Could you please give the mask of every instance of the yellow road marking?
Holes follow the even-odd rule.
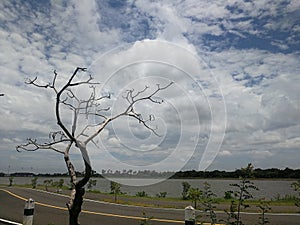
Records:
[[[39,205],[51,208],[53,208],[63,210],[65,210],[66,212],[67,208],[56,206],[42,203],[38,202],[35,202],[36,205]],[[0,189],[1,190],[17,198],[22,200],[27,201],[28,199],[22,197],[9,191],[4,189]]]
[[[105,216],[112,217],[122,218],[129,219],[142,220],[146,219],[144,217],[132,216],[121,215],[108,213],[99,212],[95,212],[86,210],[82,210],[82,213]],[[183,224],[185,222],[183,221],[167,219],[151,218],[152,221],[162,222],[173,223],[179,223]],[[69,209],[62,207],[61,207],[43,203],[37,202],[35,202],[36,205],[45,206],[43,207],[53,208],[66,211]],[[0,190],[1,190],[21,200],[26,201],[27,201],[27,199],[20,196],[9,191],[5,189],[0,188]],[[203,223],[203,225],[208,225],[211,223]],[[217,225],[223,225],[221,224],[214,224]]]

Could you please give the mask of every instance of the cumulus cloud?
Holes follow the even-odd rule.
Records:
[[[138,107],[141,113],[155,115],[156,119],[151,125],[157,126],[163,135],[162,138],[155,137],[133,121],[123,120],[104,130],[96,146],[90,146],[93,158],[100,152],[102,159],[97,158],[96,169],[101,170],[103,165],[112,158],[123,160],[119,167],[131,165],[135,168],[157,168],[159,162],[162,169],[180,169],[190,160],[190,168],[197,169],[201,163],[203,169],[210,165],[217,167],[221,165],[230,169],[230,165],[220,164],[220,158],[246,160],[254,160],[258,166],[264,167],[263,157],[269,156],[274,165],[296,167],[297,163],[287,159],[281,164],[276,158],[282,157],[283,152],[289,152],[294,159],[300,155],[295,149],[299,146],[299,73],[299,4],[297,0],[283,1],[272,1],[268,0],[248,1],[223,0],[218,2],[189,0],[191,1],[132,1],[111,3],[94,1],[44,2],[29,2],[5,1],[1,2],[0,55],[0,92],[6,95],[0,98],[1,106],[0,111],[1,159],[9,158],[12,153],[6,150],[14,148],[14,144],[30,136],[41,138],[45,137],[49,131],[57,129],[52,104],[55,100],[51,92],[26,86],[23,81],[28,77],[38,76],[40,82],[47,83],[52,80],[54,68],[59,73],[58,84],[62,84],[73,71],[76,66],[87,66],[96,79],[102,82],[101,93],[111,93],[111,101],[104,102],[116,112],[126,105],[122,97],[125,91],[130,88],[137,90],[145,85],[155,88],[157,83],[164,84],[174,80],[174,85],[160,95],[158,99],[165,99],[164,104],[155,107],[149,102]],[[79,156],[74,155],[76,162],[81,162]],[[30,161],[29,157],[24,157],[24,164]],[[130,146],[135,151],[124,151]],[[1,161],[0,165],[7,166],[7,162]],[[71,117],[67,117],[66,122],[70,122]],[[133,152],[140,151],[138,155]]]

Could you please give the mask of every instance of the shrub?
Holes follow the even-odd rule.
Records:
[[[9,186],[12,186],[13,184],[14,177],[10,176],[9,179]]]
[[[165,198],[167,194],[167,192],[161,192],[157,194],[157,197],[160,198]]]
[[[194,204],[194,207],[196,210],[197,206],[197,201],[199,201],[201,197],[202,193],[202,191],[198,188],[190,188],[188,194],[189,199],[191,199]]]
[[[182,182],[183,191],[182,192],[182,198],[183,200],[187,200],[189,197],[188,198],[189,190],[191,187],[191,185],[187,182]]]
[[[34,177],[35,178],[32,178],[31,182],[33,190],[34,189],[35,189],[37,185],[37,183],[38,177]]]
[[[233,199],[232,193],[234,192],[231,191],[226,191],[224,197],[224,199]]]
[[[144,191],[140,191],[142,192],[137,192],[136,196],[139,197],[148,197],[148,194]]]

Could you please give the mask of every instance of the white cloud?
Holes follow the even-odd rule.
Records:
[[[232,152],[231,152],[227,150],[223,150],[221,151],[220,151],[218,155],[223,156],[228,156],[232,155]]]
[[[287,7],[287,10],[290,12],[292,12],[300,9],[300,2],[296,0],[291,0]]]
[[[156,83],[165,84],[174,80],[176,85],[160,95],[165,100],[165,104],[155,107],[149,102],[138,109],[143,113],[152,113],[157,115],[153,125],[158,125],[164,135],[163,140],[154,138],[145,131],[127,121],[119,121],[114,128],[119,132],[116,137],[112,128],[107,128],[101,136],[102,144],[109,144],[118,147],[123,144],[148,150],[159,146],[159,151],[153,152],[152,157],[130,158],[134,154],[114,148],[113,153],[118,154],[122,153],[137,165],[139,160],[143,162],[159,160],[174,151],[171,159],[185,163],[197,148],[200,160],[205,148],[197,146],[197,140],[210,148],[218,149],[227,120],[226,138],[219,155],[229,157],[241,156],[249,157],[249,152],[258,156],[255,160],[260,161],[264,155],[275,158],[283,151],[293,152],[299,144],[299,75],[300,70],[298,53],[296,47],[299,41],[298,34],[299,28],[296,15],[299,10],[299,1],[292,0],[283,7],[283,1],[247,1],[225,0],[217,2],[203,1],[138,1],[122,4],[121,11],[112,8],[101,2],[91,1],[71,1],[64,4],[59,1],[52,1],[46,6],[42,4],[38,7],[32,3],[0,2],[1,10],[0,19],[3,25],[0,30],[0,67],[2,74],[0,78],[0,92],[6,95],[0,98],[1,105],[0,132],[3,141],[1,148],[7,148],[29,135],[42,136],[52,129],[56,129],[52,105],[48,103],[55,101],[50,92],[24,85],[25,78],[37,75],[42,83],[51,81],[54,68],[59,72],[58,85],[71,74],[76,66],[89,66],[95,77],[103,83],[104,91],[113,90],[112,99],[119,98],[126,88],[143,86],[145,82],[154,87]],[[210,163],[217,151],[204,157],[203,162]],[[165,160],[165,168],[174,168],[171,161]],[[96,156],[99,150],[91,146],[92,155]],[[227,110],[222,104],[222,93],[225,97]],[[270,43],[270,52],[263,49],[268,43]],[[125,40],[132,40],[135,42],[123,45]],[[115,46],[120,46],[110,52],[105,52]],[[261,44],[251,40],[264,40]],[[116,111],[123,106],[114,105]],[[179,146],[181,151],[173,150]],[[280,38],[286,34],[288,38]],[[16,140],[16,135],[22,136]]]

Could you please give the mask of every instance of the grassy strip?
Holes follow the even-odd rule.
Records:
[[[114,200],[114,195],[109,193],[104,193],[98,190],[89,190],[86,192],[94,195],[90,196],[94,200],[98,200],[113,203],[146,207],[171,208],[178,208],[182,209],[183,207],[191,204],[191,200],[183,200],[179,198],[172,197],[168,197],[162,198],[150,196],[145,197],[141,197],[124,194],[118,195],[117,203]],[[280,212],[289,213],[296,213],[298,212],[293,199],[288,198],[284,199],[275,199],[268,201],[270,207],[285,207]],[[214,201],[214,205],[216,206],[216,210],[218,211],[224,210],[224,208],[228,208],[230,204],[233,199],[215,198]],[[251,212],[259,212],[258,208],[256,207],[261,202],[258,200],[248,200],[244,202],[249,204],[250,208],[245,211]],[[28,184],[23,185],[13,185],[13,187],[28,188],[32,188],[32,185]],[[64,194],[69,194],[69,187],[64,185],[61,189]],[[37,185],[36,189],[45,191],[45,185]],[[48,192],[57,192],[56,187],[48,187]],[[278,210],[271,210],[268,212],[279,212]],[[9,186],[0,184],[0,186],[5,187]],[[199,204],[199,205],[201,209],[201,204]]]

